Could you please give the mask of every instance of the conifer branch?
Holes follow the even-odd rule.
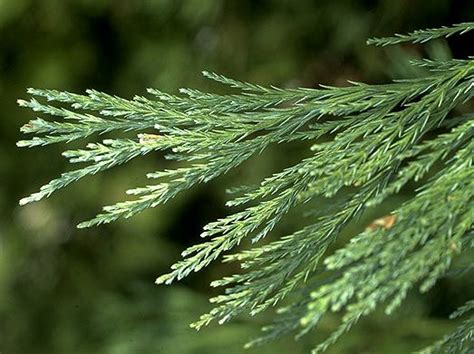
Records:
[[[447,335],[441,340],[419,352],[419,354],[431,354],[443,352],[448,354],[465,353],[469,353],[474,348],[474,316],[472,312],[474,309],[474,300],[470,300],[451,315],[450,318],[453,319],[463,316],[468,313],[471,313],[469,317],[465,320],[451,333]]]
[[[55,116],[54,120],[35,118],[21,128],[23,133],[34,135],[31,139],[17,142],[20,147],[32,147],[83,139],[96,139],[103,134],[112,135],[101,141],[87,143],[84,148],[64,151],[63,156],[80,167],[63,174],[20,201],[22,205],[42,199],[82,178],[123,164],[144,154],[159,153],[176,162],[173,168],[147,173],[151,184],[126,191],[133,198],[106,207],[94,218],[78,225],[88,227],[127,218],[168,201],[183,191],[221,176],[264,151],[271,145],[305,140],[312,143],[310,155],[297,163],[266,178],[257,185],[238,187],[226,206],[238,209],[227,216],[208,224],[201,235],[205,240],[186,249],[168,274],[160,276],[156,282],[169,284],[203,268],[223,256],[224,262],[239,262],[243,272],[211,282],[213,287],[225,287],[225,293],[210,300],[216,306],[191,326],[198,329],[214,321],[224,323],[243,313],[255,315],[272,307],[281,306],[276,321],[264,328],[265,334],[247,345],[256,345],[288,333],[300,336],[311,330],[330,312],[342,312],[341,324],[326,341],[317,346],[313,352],[323,351],[361,319],[383,305],[388,315],[398,307],[411,289],[428,290],[449,271],[454,258],[473,246],[474,192],[474,121],[472,113],[456,115],[459,108],[474,96],[474,59],[444,61],[418,60],[411,63],[428,69],[426,77],[377,85],[352,82],[346,87],[321,86],[315,89],[267,87],[235,80],[209,72],[202,73],[208,78],[237,89],[237,93],[223,95],[182,88],[177,96],[149,88],[150,98],[138,96],[126,99],[91,90],[82,95],[52,90],[28,89],[31,99],[19,100],[19,104],[41,114]],[[353,222],[406,187],[411,181],[420,184],[414,196],[387,215],[375,220],[329,257],[328,251]],[[471,30],[474,24],[466,23],[448,27],[414,32],[407,35],[369,40],[370,44],[385,45],[407,41],[418,42]],[[292,210],[305,207],[313,217],[307,225],[280,238],[274,236],[274,229]],[[463,348],[451,343],[468,343],[472,336],[472,320],[432,348]],[[251,241],[253,247],[227,255],[246,239]],[[262,246],[258,242],[270,235],[274,237]],[[469,302],[459,313],[471,309]]]
[[[474,22],[466,22],[449,26],[451,27],[443,26],[438,28],[434,28],[421,30],[416,30],[410,33],[406,34],[397,34],[393,37],[373,38],[367,40],[367,44],[372,45],[381,46],[385,46],[397,44],[405,42],[420,43],[424,43],[437,38],[445,37],[449,37],[455,34],[463,34],[474,29]]]

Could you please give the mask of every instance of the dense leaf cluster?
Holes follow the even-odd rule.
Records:
[[[215,320],[221,324],[243,313],[256,314],[282,303],[276,322],[264,328],[265,334],[248,345],[258,344],[292,331],[300,335],[315,327],[326,312],[343,312],[341,325],[327,340],[316,347],[315,352],[324,350],[361,318],[383,304],[388,314],[395,310],[414,286],[426,292],[449,270],[454,257],[473,247],[474,141],[474,118],[459,108],[474,96],[474,59],[443,61],[421,60],[411,62],[428,70],[426,77],[377,85],[352,82],[346,87],[332,87],[284,89],[240,82],[217,74],[204,72],[206,77],[237,89],[240,93],[223,95],[188,89],[182,89],[180,96],[149,89],[152,98],[139,97],[129,100],[90,90],[84,95],[52,90],[29,89],[29,93],[39,99],[20,100],[19,104],[40,113],[64,118],[50,121],[38,117],[22,127],[22,132],[35,134],[31,139],[19,141],[18,146],[31,147],[71,141],[113,132],[136,132],[136,139],[119,137],[88,144],[85,148],[65,151],[62,155],[79,168],[62,174],[19,203],[24,204],[40,200],[85,176],[100,172],[146,154],[162,151],[168,159],[177,161],[174,168],[148,173],[151,184],[126,191],[135,198],[107,206],[94,219],[81,223],[79,227],[98,225],[129,217],[170,200],[180,192],[218,177],[274,144],[302,140],[313,141],[311,156],[265,179],[257,186],[238,188],[237,195],[227,203],[235,212],[206,226],[201,236],[206,240],[183,251],[183,259],[173,265],[170,273],[160,276],[156,282],[169,284],[203,268],[248,238],[254,243],[253,248],[224,256],[224,262],[240,262],[243,272],[212,282],[212,286],[226,288],[223,294],[211,299],[215,307],[192,325],[198,329]],[[329,257],[327,251],[348,224],[396,193],[412,181],[421,183],[413,197],[384,217],[376,220]],[[256,243],[269,234],[283,217],[296,206],[318,200],[317,213],[308,225],[290,234],[265,244]],[[474,28],[471,22],[450,27],[414,32],[408,35],[368,40],[372,44],[387,45],[404,41],[421,42]],[[446,348],[451,352],[472,346],[473,317],[426,352]],[[460,312],[467,312],[473,305],[469,302]]]

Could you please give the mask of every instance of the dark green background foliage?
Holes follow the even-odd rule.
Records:
[[[17,207],[17,200],[33,191],[66,168],[65,160],[57,157],[61,147],[51,146],[41,150],[19,150],[14,144],[20,138],[19,127],[31,117],[31,113],[16,107],[15,100],[24,95],[27,87],[53,88],[79,92],[92,88],[127,97],[144,93],[148,86],[171,92],[182,86],[216,90],[223,89],[202,79],[199,71],[206,69],[251,82],[284,86],[314,86],[318,83],[342,85],[349,79],[373,83],[417,75],[406,66],[407,58],[415,56],[447,57],[451,55],[446,41],[439,41],[423,49],[415,44],[389,49],[366,47],[365,38],[472,20],[474,5],[471,1],[391,1],[276,1],[189,1],[0,0],[0,99],[2,110],[0,129],[0,350],[4,354],[29,353],[240,353],[248,338],[255,335],[268,315],[235,321],[224,327],[214,326],[197,334],[187,326],[210,307],[206,300],[213,292],[208,286],[209,281],[234,270],[217,263],[199,274],[171,287],[154,286],[156,276],[165,272],[183,248],[195,242],[203,225],[226,214],[224,190],[228,185],[256,181],[298,160],[307,146],[279,146],[210,184],[193,189],[167,204],[128,220],[97,228],[78,231],[74,225],[94,216],[101,206],[122,199],[125,188],[144,183],[143,172],[166,163],[161,157],[148,157],[93,178],[88,178],[50,199],[21,208]],[[473,282],[466,276],[444,279],[427,295],[411,294],[402,308],[391,318],[378,313],[365,320],[328,352],[335,353],[376,352],[401,353],[422,348],[455,326],[446,316],[472,296]],[[290,338],[249,351],[257,353],[305,353],[337,326],[336,316],[324,321],[318,330],[295,343]],[[449,40],[449,45],[455,58],[472,55],[472,35]],[[297,221],[290,218],[275,233],[282,234]]]

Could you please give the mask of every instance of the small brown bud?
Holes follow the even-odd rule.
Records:
[[[381,227],[387,230],[391,228],[392,228],[396,221],[396,215],[391,214],[377,219],[368,225],[367,229],[372,230],[374,230]]]

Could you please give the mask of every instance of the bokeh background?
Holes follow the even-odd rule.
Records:
[[[19,127],[35,115],[16,106],[16,99],[24,96],[27,87],[54,88],[78,92],[93,88],[126,97],[144,93],[147,86],[172,91],[182,87],[218,90],[224,89],[201,78],[200,70],[212,70],[241,80],[284,86],[345,85],[347,79],[374,83],[420,74],[406,65],[409,58],[424,55],[441,58],[472,56],[472,37],[436,42],[424,48],[410,45],[389,49],[366,47],[365,38],[473,20],[474,4],[471,0],[358,0],[283,1],[154,0],[0,0],[0,353],[5,354],[54,354],[241,353],[247,339],[258,334],[260,326],[271,319],[271,313],[251,319],[243,317],[225,326],[213,326],[197,333],[187,326],[210,307],[206,299],[214,293],[208,286],[210,280],[236,270],[217,263],[200,273],[170,287],[154,286],[155,277],[165,272],[183,248],[198,241],[201,226],[224,214],[225,188],[249,180],[256,180],[298,159],[304,147],[298,146],[272,149],[245,167],[208,185],[195,188],[166,205],[144,213],[127,221],[89,230],[75,230],[76,223],[95,215],[102,205],[121,200],[125,189],[144,183],[144,173],[157,169],[161,160],[152,156],[83,181],[42,202],[20,208],[16,202],[69,167],[59,155],[65,146],[53,146],[41,149],[20,150],[14,144],[20,138]],[[331,349],[329,353],[405,353],[422,348],[455,326],[446,316],[473,294],[473,281],[467,276],[441,280],[432,292],[425,295],[411,294],[404,307],[391,317],[378,313],[365,320]],[[320,328],[295,343],[290,337],[248,353],[304,353],[337,326],[337,315],[324,320]]]

